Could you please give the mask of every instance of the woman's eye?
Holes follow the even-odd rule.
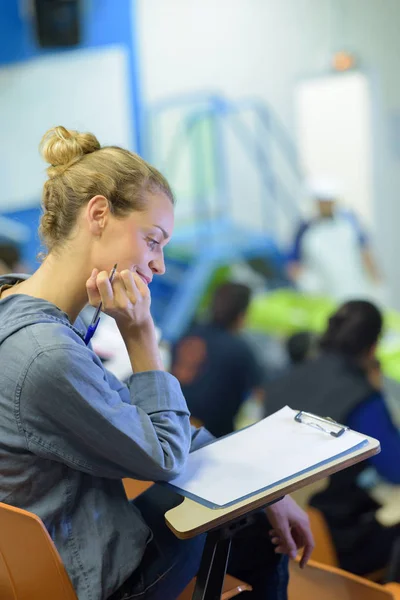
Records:
[[[155,250],[156,246],[159,245],[159,242],[155,240],[150,238],[148,241],[148,245],[151,250]]]

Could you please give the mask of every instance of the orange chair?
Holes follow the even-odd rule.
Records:
[[[130,500],[135,498],[148,489],[153,485],[153,482],[145,481],[141,481],[133,479],[127,478],[122,479],[125,490],[126,495],[129,501]]]
[[[312,555],[312,559],[323,564],[338,567],[339,563],[335,547],[327,524],[323,515],[319,510],[307,505],[306,511],[310,521],[311,528],[314,538],[315,546]]]
[[[78,600],[69,578],[59,555],[47,531],[42,522],[37,516],[25,511],[0,503],[0,600]]]
[[[288,600],[400,600],[400,584],[395,583],[384,585],[380,585],[364,578],[359,577],[337,568],[310,561],[306,568],[301,569],[298,561],[290,561],[290,575],[288,595]]]
[[[61,559],[42,521],[35,515],[26,511],[0,503],[0,600],[78,600]],[[243,591],[251,590],[251,586],[227,575],[225,579],[223,593],[220,600],[228,600]],[[180,599],[191,598],[191,592],[194,587],[194,579],[186,589]]]
[[[307,505],[306,509],[310,522],[311,529],[313,533],[315,544],[314,550],[312,554],[312,559],[316,562],[334,567],[339,567],[339,561],[337,555],[329,529],[323,514],[317,509]],[[381,581],[385,574],[385,569],[380,569],[369,573],[363,574],[363,577],[373,581]]]
[[[203,427],[204,425],[203,421],[195,417],[191,416],[190,417],[190,422],[194,427],[199,428]]]

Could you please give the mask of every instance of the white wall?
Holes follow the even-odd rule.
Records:
[[[305,57],[313,46],[323,46],[323,55],[327,46],[323,34],[315,28],[305,47],[297,24],[304,10],[311,15],[311,20],[315,20],[315,12],[310,1],[274,3],[273,10],[271,0],[172,0],[168,2],[157,0],[139,0],[138,5],[139,14],[138,25],[142,80],[142,86],[146,100],[151,102],[165,96],[198,91],[218,92],[232,99],[248,96],[265,98],[285,123],[292,127],[293,121],[292,98],[290,93]],[[246,154],[232,135],[228,134],[226,140],[229,150],[229,163],[234,165],[231,175],[231,186],[229,191],[234,220],[253,228],[259,228],[263,220],[259,197],[260,184]],[[178,218],[185,208],[180,198],[176,209]],[[277,215],[271,215],[269,223],[276,225]],[[253,203],[252,210],[243,211],[243,207]],[[319,55],[315,62],[316,68],[322,62]],[[286,38],[291,40],[289,53]],[[322,14],[327,8],[322,6]],[[272,213],[273,203],[269,207]],[[285,225],[281,218],[280,225]]]
[[[320,69],[328,50],[325,31],[320,29],[320,22],[328,19],[329,3],[325,0],[204,0],[138,0],[139,16],[138,25],[142,62],[143,88],[149,101],[161,96],[199,89],[215,89],[233,97],[245,94],[259,94],[272,104],[287,122],[292,123],[291,88],[296,78],[310,69]],[[302,27],[303,23],[307,25],[306,33]]]
[[[38,153],[38,144],[43,134],[54,125],[63,125],[68,128],[94,132],[102,144],[115,144],[132,148],[132,131],[129,98],[126,51],[121,47],[107,47],[93,50],[77,50],[58,55],[44,57],[0,69],[0,159],[2,177],[0,201],[0,210],[17,210],[37,203],[45,177],[45,164]]]
[[[137,27],[139,31],[144,94],[150,101],[172,94],[202,89],[220,90],[228,96],[257,95],[265,99],[281,117],[288,128],[295,133],[294,86],[303,78],[326,72],[333,52],[344,48],[354,52],[358,58],[360,67],[367,72],[373,89],[374,133],[374,178],[373,210],[375,226],[375,237],[381,263],[390,284],[393,302],[400,308],[400,284],[395,257],[400,254],[400,236],[396,233],[400,223],[400,203],[397,198],[400,188],[399,158],[393,154],[390,135],[391,116],[400,110],[400,82],[398,72],[400,3],[396,0],[265,0],[146,0],[138,0],[139,16]]]

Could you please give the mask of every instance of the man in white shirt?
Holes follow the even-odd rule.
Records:
[[[312,193],[317,205],[317,215],[314,219],[302,223],[297,233],[289,261],[289,275],[303,293],[328,297],[340,302],[356,298],[368,298],[377,301],[379,276],[369,245],[368,239],[353,213],[342,210],[337,206],[338,190],[334,182],[322,180],[313,183]]]

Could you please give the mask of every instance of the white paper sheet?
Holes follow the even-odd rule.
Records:
[[[185,471],[169,483],[180,489],[184,495],[194,496],[212,505],[223,506],[258,492],[283,480],[292,477],[325,461],[331,461],[340,454],[348,452],[366,442],[366,437],[350,430],[337,438],[317,429],[295,421],[294,416],[298,413],[287,406],[279,411],[248,428],[213,443],[190,454]]]

